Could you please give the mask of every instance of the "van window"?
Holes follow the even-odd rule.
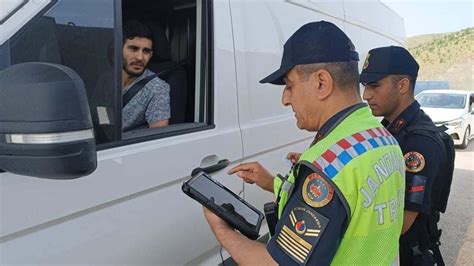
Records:
[[[210,35],[209,31],[210,27],[209,20],[210,1],[181,0],[154,1],[150,0],[123,0],[122,5],[122,26],[132,21],[137,21],[148,28],[152,32],[153,43],[152,47],[153,55],[146,66],[146,70],[157,74],[159,78],[169,84],[169,125],[156,128],[149,128],[145,126],[124,130],[122,137],[123,141],[132,142],[169,136],[204,129],[212,125],[210,69],[210,60],[211,56],[209,42]],[[123,110],[122,116],[130,115],[127,106]],[[126,121],[123,116],[122,121]]]
[[[211,85],[209,33],[210,25],[209,20],[210,1],[180,0],[153,1],[149,0],[128,1],[100,0],[66,0],[58,1],[52,0],[47,6],[0,46],[0,71],[8,66],[25,62],[46,62],[60,64],[69,67],[79,74],[84,83],[88,98],[98,150],[121,145],[182,134],[212,127]],[[122,132],[122,24],[131,19],[139,20],[147,25],[153,33],[153,56],[146,68],[155,73],[170,86],[170,114],[169,125],[161,128],[143,128]]]

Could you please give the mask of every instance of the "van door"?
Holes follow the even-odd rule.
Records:
[[[289,171],[289,167],[283,160],[289,151],[303,152],[310,145],[315,133],[299,130],[296,126],[296,120],[290,107],[284,107],[281,102],[283,87],[267,84],[260,84],[259,81],[277,69],[280,65],[284,42],[301,26],[311,21],[324,20],[332,22],[339,26],[343,23],[343,13],[341,1],[333,2],[305,1],[231,1],[236,57],[237,83],[239,95],[239,120],[242,131],[244,154],[244,161],[259,161],[273,174],[280,173],[284,175]],[[245,198],[263,210],[264,203],[275,199],[270,193],[265,193],[253,185],[245,185]]]
[[[38,16],[29,18],[29,22],[0,45],[1,62],[0,71],[10,65],[31,61],[51,62],[68,66],[78,73],[84,81],[89,98],[98,145],[98,168],[93,174],[78,179],[62,181],[0,173],[1,216],[0,237],[0,264],[130,264],[187,264],[205,256],[218,246],[204,218],[201,205],[182,194],[181,186],[194,168],[215,165],[219,160],[228,159],[231,165],[240,161],[243,155],[238,117],[234,54],[228,3],[219,0],[213,7],[211,1],[172,1],[171,15],[187,17],[186,27],[174,36],[197,38],[186,42],[195,55],[182,66],[194,71],[191,84],[193,99],[186,117],[191,117],[187,122],[160,128],[121,133],[121,96],[122,43],[121,34],[122,17],[121,1],[105,0],[65,0],[60,1],[44,1],[47,5]],[[226,178],[222,170],[214,177],[235,192],[242,191],[242,181],[237,178]],[[149,12],[160,8],[161,1],[151,1],[157,5],[146,6]],[[166,25],[167,29],[177,29],[175,21],[169,20]],[[23,8],[36,1],[27,1]]]

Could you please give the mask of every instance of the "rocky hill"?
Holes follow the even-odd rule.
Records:
[[[407,38],[407,46],[412,55],[414,56],[420,65],[420,68],[418,80],[445,80],[449,81],[451,89],[461,89],[474,90],[473,82],[474,58],[474,28],[468,28],[457,32],[438,34],[423,35]]]

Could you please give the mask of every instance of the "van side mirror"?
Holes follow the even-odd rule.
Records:
[[[76,72],[69,68],[61,65],[47,63],[29,62],[10,66],[0,72],[0,169],[17,174],[53,179],[72,179],[87,175],[93,172],[97,167],[96,147],[89,107],[83,81]]]

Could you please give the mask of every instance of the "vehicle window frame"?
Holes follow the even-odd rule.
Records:
[[[213,56],[213,22],[212,1],[202,1],[201,20],[196,22],[201,24],[201,36],[199,36],[201,41],[200,58],[200,81],[199,88],[196,88],[196,93],[198,93],[202,103],[199,107],[199,116],[204,122],[174,124],[159,128],[148,128],[128,133],[123,133],[121,128],[122,114],[122,110],[116,110],[116,121],[120,121],[116,124],[115,134],[120,140],[114,140],[96,145],[97,151],[103,150],[164,138],[186,134],[207,130],[215,128],[214,119],[214,96],[213,75],[214,71]],[[122,8],[121,1],[116,1],[115,8],[115,53],[116,63],[114,71],[117,84],[122,84],[122,31]],[[116,90],[116,108],[122,108],[122,90]]]
[[[214,71],[213,60],[213,10],[212,1],[202,1],[201,13],[200,15],[201,21],[197,21],[201,26],[201,35],[200,61],[195,64],[201,69],[199,83],[195,93],[199,93],[200,101],[202,102],[196,112],[195,117],[199,117],[199,121],[205,121],[205,123],[200,122],[169,125],[161,128],[147,128],[149,129],[134,132],[132,137],[124,139],[121,126],[122,116],[122,109],[115,112],[115,121],[119,121],[116,125],[114,132],[115,139],[107,142],[96,144],[97,151],[148,141],[202,131],[215,128],[214,119],[214,96],[213,75]],[[115,59],[114,76],[114,84],[122,84],[122,1],[114,1],[114,55]],[[31,19],[7,41],[3,44],[8,46],[11,41],[19,36],[29,27],[53,7],[59,0],[53,0]],[[115,90],[115,95],[114,104],[115,108],[122,108],[122,90]],[[198,20],[200,16],[196,16]]]
[[[9,13],[2,19],[0,17],[0,25],[2,25],[11,17],[16,13],[24,6],[29,2],[26,0],[22,0],[22,2]]]

